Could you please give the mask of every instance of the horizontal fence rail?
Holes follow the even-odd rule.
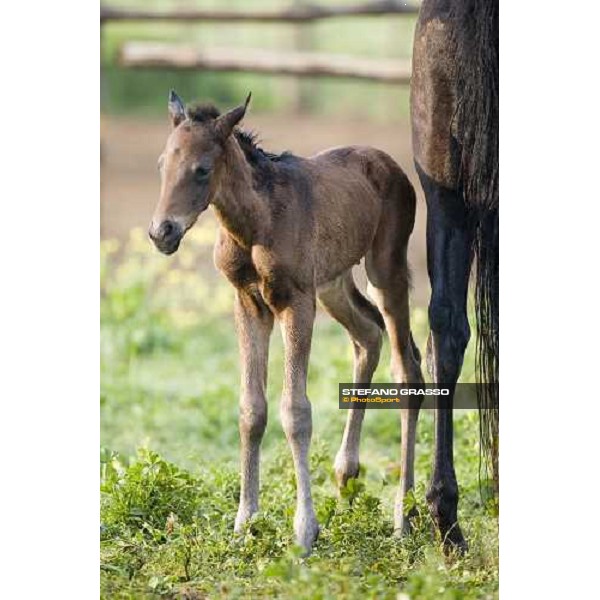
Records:
[[[277,11],[227,11],[211,9],[198,9],[159,11],[140,9],[115,8],[102,6],[100,12],[101,23],[124,21],[164,21],[187,22],[191,21],[252,22],[275,22],[302,23],[332,18],[366,16],[380,16],[398,14],[416,14],[419,9],[419,4],[415,2],[407,2],[395,0],[375,0],[351,6],[322,6],[310,4],[290,7]]]
[[[199,49],[187,46],[133,42],[124,44],[120,51],[119,63],[125,67],[144,68],[169,68],[211,71],[246,72],[301,76],[352,78],[394,84],[406,84],[410,82],[411,70],[410,61],[356,58],[358,57],[302,52],[287,52],[281,55],[266,51],[249,49]]]

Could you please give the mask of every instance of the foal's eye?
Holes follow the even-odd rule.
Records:
[[[209,178],[210,174],[210,169],[208,169],[202,166],[197,166],[194,170],[194,174],[197,181],[202,182],[204,182]]]

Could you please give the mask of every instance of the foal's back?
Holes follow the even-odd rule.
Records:
[[[399,165],[386,152],[367,146],[349,146],[330,149],[306,159],[305,166],[310,171],[312,182],[312,199],[315,223],[316,267],[318,283],[326,282],[356,263],[369,251],[377,234],[383,228],[403,238],[409,236],[413,229],[415,214],[415,195],[411,184]]]

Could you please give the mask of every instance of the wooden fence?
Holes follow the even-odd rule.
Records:
[[[409,61],[361,58],[357,57],[309,52],[296,52],[278,53],[261,50],[201,49],[169,44],[131,42],[123,45],[119,53],[119,62],[124,66],[135,68],[158,68],[191,69],[209,71],[234,71],[292,75],[302,77],[340,77],[395,84],[407,84],[410,80],[410,65]],[[393,0],[376,0],[350,6],[321,6],[310,4],[300,4],[276,11],[227,11],[210,9],[159,11],[101,7],[100,19],[103,26],[109,23],[129,21],[196,22],[240,22],[308,24],[325,19],[364,16],[406,15],[418,13],[418,4]]]
[[[264,22],[268,23],[281,22],[304,23],[333,18],[364,16],[383,16],[393,14],[414,14],[418,12],[420,6],[416,3],[393,0],[374,0],[351,6],[322,6],[310,4],[298,5],[276,11],[230,11],[207,9],[157,11],[142,9],[129,9],[113,8],[105,6],[101,7],[100,18],[102,23],[121,21],[168,21],[187,22],[191,21],[252,22]]]

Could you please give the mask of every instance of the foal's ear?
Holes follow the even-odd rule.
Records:
[[[245,114],[251,98],[251,91],[247,97],[245,103],[229,111],[216,119],[216,126],[217,132],[223,140],[227,139],[233,130],[234,127],[241,121]]]
[[[186,117],[184,103],[174,90],[170,90],[168,104],[168,110],[171,122],[173,127],[177,127]]]

